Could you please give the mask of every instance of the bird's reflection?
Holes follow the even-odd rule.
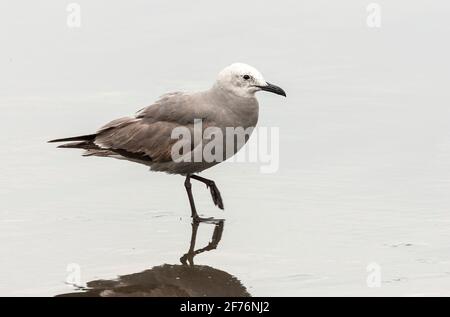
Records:
[[[224,220],[212,220],[205,221],[194,221],[192,224],[192,231],[189,249],[180,259],[181,265],[176,265],[164,264],[145,271],[121,276],[114,280],[96,280],[87,283],[87,287],[78,292],[58,295],[59,296],[76,296],[125,297],[133,296],[156,297],[174,297],[178,296],[183,297],[197,297],[204,296],[227,297],[246,297],[250,296],[246,289],[237,278],[224,271],[204,265],[194,265],[194,257],[201,253],[216,249],[221,239],[224,228]],[[196,243],[198,230],[200,225],[214,225],[214,230],[210,242],[206,246],[196,249]]]
[[[201,222],[195,221],[192,222],[192,231],[191,238],[190,247],[187,253],[183,255],[180,259],[181,263],[185,265],[187,264],[194,265],[194,257],[199,254],[203,252],[212,250],[216,249],[221,239],[224,228],[224,220],[212,220],[210,221],[205,221],[202,223],[210,223],[215,225],[215,227],[212,236],[211,242],[208,243],[208,245],[202,248],[195,250],[195,247],[198,229]]]

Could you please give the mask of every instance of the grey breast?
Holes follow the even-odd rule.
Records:
[[[86,155],[94,155],[109,156],[149,165],[152,170],[181,174],[193,173],[201,171],[220,162],[196,161],[175,163],[172,159],[172,148],[179,140],[172,138],[172,133],[177,127],[189,130],[192,136],[189,148],[192,152],[201,145],[201,150],[213,140],[203,137],[206,129],[213,127],[219,128],[224,133],[224,143],[227,127],[247,129],[256,125],[258,117],[258,104],[255,98],[242,98],[228,95],[223,91],[213,88],[208,91],[188,94],[179,92],[163,95],[157,102],[137,112],[135,116],[120,118],[109,123],[100,129],[94,142],[102,150],[88,150]],[[202,139],[194,139],[194,123],[197,118],[201,120]],[[231,153],[236,153],[244,144],[238,144]]]

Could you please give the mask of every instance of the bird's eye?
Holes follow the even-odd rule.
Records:
[[[250,79],[250,76],[249,75],[245,75],[242,77],[246,80]]]

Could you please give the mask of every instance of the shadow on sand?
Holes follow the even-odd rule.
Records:
[[[192,232],[189,250],[180,259],[181,265],[175,265],[165,264],[151,268],[142,272],[119,276],[116,280],[96,280],[88,282],[86,288],[82,288],[80,292],[76,292],[58,295],[56,297],[179,297],[199,297],[204,296],[227,297],[246,297],[250,296],[246,289],[237,278],[224,271],[213,268],[209,266],[194,264],[194,257],[201,253],[216,249],[221,239],[224,228],[224,220],[208,220],[210,221],[196,222],[192,222]],[[200,225],[215,225],[211,240],[204,248],[195,249],[198,229]]]

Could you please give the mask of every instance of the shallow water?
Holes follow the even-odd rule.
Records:
[[[2,87],[0,97],[1,120],[0,175],[0,295],[58,295],[80,290],[66,281],[76,281],[83,288],[89,281],[108,280],[143,272],[137,280],[180,277],[178,271],[167,277],[157,269],[181,264],[180,259],[189,249],[193,232],[182,177],[148,172],[146,167],[126,162],[97,158],[82,158],[77,150],[60,150],[46,140],[91,132],[111,119],[135,112],[166,91],[208,89],[218,70],[235,61],[244,61],[260,69],[266,79],[285,88],[288,98],[260,93],[260,126],[280,128],[280,162],[278,172],[264,175],[256,163],[222,163],[202,175],[215,180],[222,192],[226,208],[223,212],[214,207],[204,185],[194,183],[194,195],[202,215],[226,219],[218,248],[195,255],[194,264],[222,272],[226,278],[253,296],[344,295],[450,295],[450,130],[448,40],[450,6],[445,1],[413,1],[379,2],[382,7],[382,26],[378,30],[366,27],[366,5],[355,0],[336,3],[329,1],[287,1],[255,6],[253,1],[177,3],[133,1],[122,4],[80,1],[82,12],[82,28],[67,28],[65,7],[55,0],[26,5],[28,10],[17,4],[0,5],[3,26],[0,33],[6,42],[0,62]],[[207,246],[213,237],[214,224],[200,224],[195,249]],[[215,291],[216,284],[178,284],[180,290]],[[373,267],[380,269],[381,287],[367,286]]]

